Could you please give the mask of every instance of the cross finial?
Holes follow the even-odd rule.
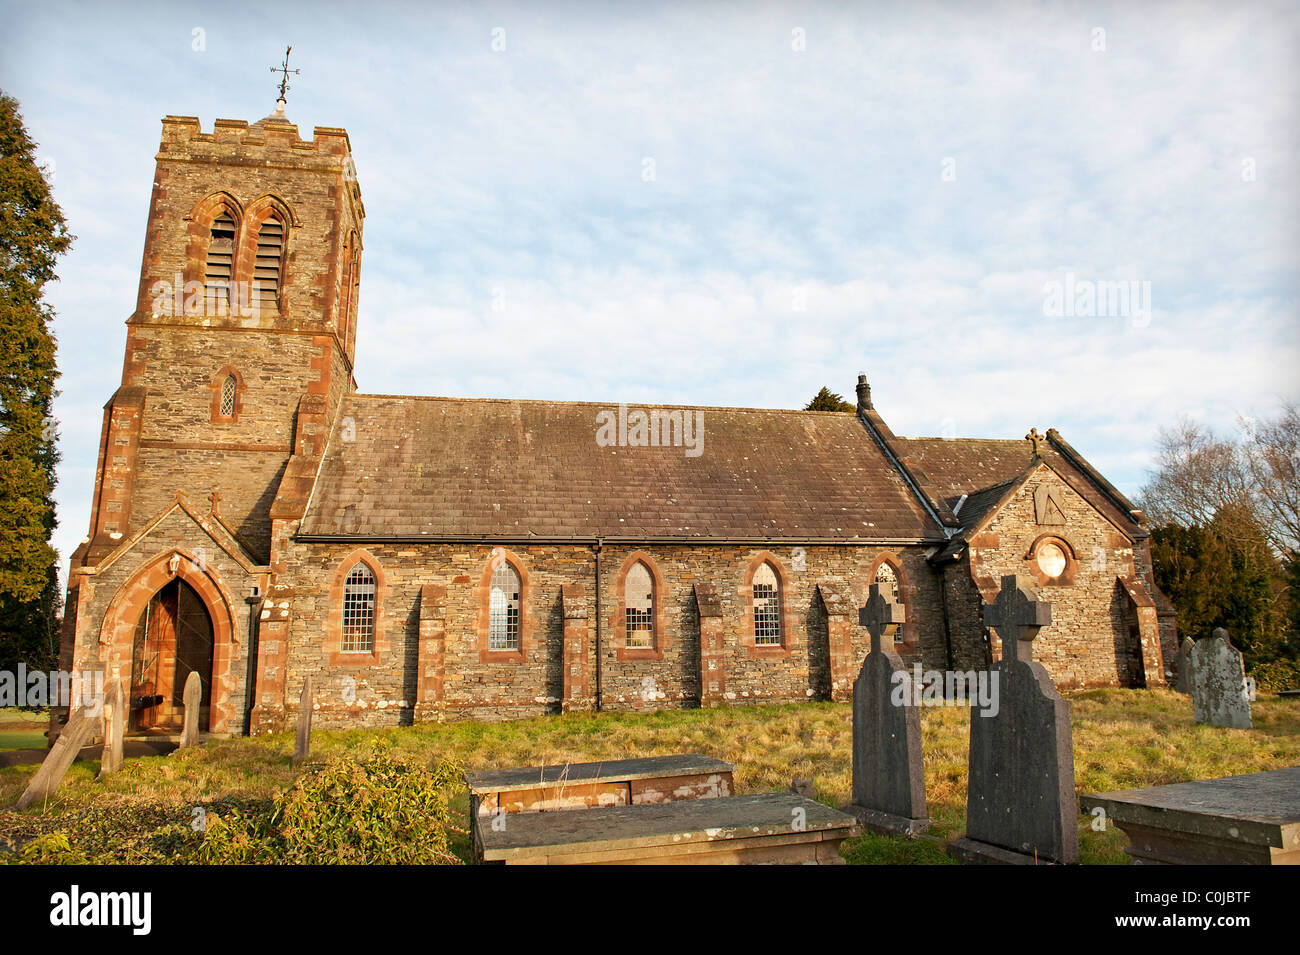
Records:
[[[282,77],[279,87],[279,93],[278,102],[285,103],[287,91],[291,88],[288,82],[288,74],[300,74],[300,69],[289,70],[288,65],[289,57],[291,50],[291,46],[287,46],[282,64],[278,67],[274,66],[270,67],[272,73],[281,73]]]
[[[208,498],[211,503],[211,513],[214,515],[219,515],[219,505],[223,498],[219,490],[214,488]]]
[[[984,625],[996,631],[1003,644],[1003,659],[1008,657],[1008,648],[1013,648],[1014,658],[1027,662],[1032,660],[1032,642],[1040,628],[1051,624],[1051,604],[1038,600],[1031,586],[1031,579],[1024,575],[1006,575],[1002,577],[1000,590],[997,599],[985,608]]]
[[[886,635],[892,636],[896,627],[905,623],[905,608],[899,603],[876,582],[870,586],[869,597],[866,604],[859,612],[859,621],[868,631],[871,637],[871,653],[881,652],[882,647],[882,638]],[[886,648],[892,650],[892,645]]]
[[[1031,442],[1033,449],[1033,453],[1035,457],[1041,457],[1040,446],[1043,436],[1038,434],[1036,427],[1030,429],[1030,432],[1024,437]]]

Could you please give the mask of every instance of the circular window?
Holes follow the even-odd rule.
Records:
[[[1066,567],[1067,559],[1064,551],[1057,543],[1045,542],[1037,548],[1036,560],[1039,570],[1049,578],[1058,578]]]

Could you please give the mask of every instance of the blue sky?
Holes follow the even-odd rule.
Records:
[[[64,561],[86,532],[103,404],[120,382],[124,323],[134,303],[161,116],[258,120],[274,107],[273,64],[294,44],[288,114],[306,138],[315,124],[348,129],[367,210],[356,377],[364,392],[799,408],[823,384],[850,397],[858,371],[869,375],[877,407],[898,434],[1009,437],[1055,426],[1125,491],[1137,492],[1150,465],[1156,430],[1186,414],[1222,430],[1300,396],[1300,187],[1296,175],[1300,11],[1295,4],[740,4],[700,3],[391,4],[378,0],[357,8],[284,2],[257,5],[0,3],[0,88],[17,97],[77,240],[48,296],[58,314],[62,451],[57,542]],[[1071,282],[1134,282],[1150,291],[1150,315],[1047,315],[1045,289]]]

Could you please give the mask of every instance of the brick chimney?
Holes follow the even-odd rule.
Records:
[[[859,412],[873,410],[870,386],[867,382],[866,374],[859,374],[856,387],[857,397],[857,407]]]

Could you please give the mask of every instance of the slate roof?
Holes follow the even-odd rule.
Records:
[[[1021,439],[950,439],[926,437],[894,439],[897,453],[908,467],[923,473],[950,507],[955,507],[962,494],[968,495],[957,515],[964,530],[968,530],[995,506],[1014,481],[1033,464],[1033,450],[1029,441]],[[1144,538],[1149,533],[1130,516],[1131,504],[1103,480],[1084,460],[1057,436],[1057,441],[1070,451],[1065,454],[1047,439],[1040,444],[1041,458],[1090,504],[1131,535]]]
[[[344,440],[342,428],[333,428],[299,533],[305,537],[335,535],[380,538],[630,538],[637,539],[944,540],[941,529],[855,415],[842,413],[726,408],[680,408],[703,413],[703,453],[688,457],[684,447],[603,447],[596,442],[598,411],[617,411],[617,405],[568,402],[426,398],[352,394],[345,398],[338,417],[352,420],[353,440]]]

